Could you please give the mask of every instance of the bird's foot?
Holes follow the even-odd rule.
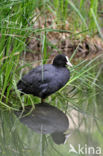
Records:
[[[41,103],[44,103],[45,101],[46,100],[41,98]]]

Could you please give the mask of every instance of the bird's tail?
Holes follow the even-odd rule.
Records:
[[[22,92],[24,92],[25,88],[25,84],[21,79],[17,84],[17,89]]]

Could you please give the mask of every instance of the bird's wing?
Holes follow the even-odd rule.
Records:
[[[40,74],[38,73],[41,73],[41,66],[39,66],[35,68],[30,71],[30,72],[23,76],[22,81],[23,81],[29,85],[33,83],[38,80],[39,82],[40,78]]]
[[[24,75],[24,78],[23,76],[22,80],[25,84],[26,88],[27,91],[27,89],[31,92],[35,93],[37,91],[41,97],[44,93],[48,92],[47,91],[49,83],[53,78],[54,74],[52,74],[56,72],[53,71],[51,72],[48,67],[51,67],[49,66],[45,66],[45,64],[43,69],[42,70],[42,66],[39,66],[31,70],[28,74]]]

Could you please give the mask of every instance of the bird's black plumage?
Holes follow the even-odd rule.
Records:
[[[54,58],[53,63],[54,64],[46,64],[42,66],[39,66],[33,69],[28,73],[22,77],[22,79],[18,82],[17,87],[22,93],[31,94],[35,96],[39,97],[43,99],[55,92],[61,88],[66,84],[70,77],[70,73],[68,69],[66,67],[67,60],[65,56],[63,55],[58,55]]]

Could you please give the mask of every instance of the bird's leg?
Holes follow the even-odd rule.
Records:
[[[41,98],[41,103],[44,103],[45,101],[45,99]]]

